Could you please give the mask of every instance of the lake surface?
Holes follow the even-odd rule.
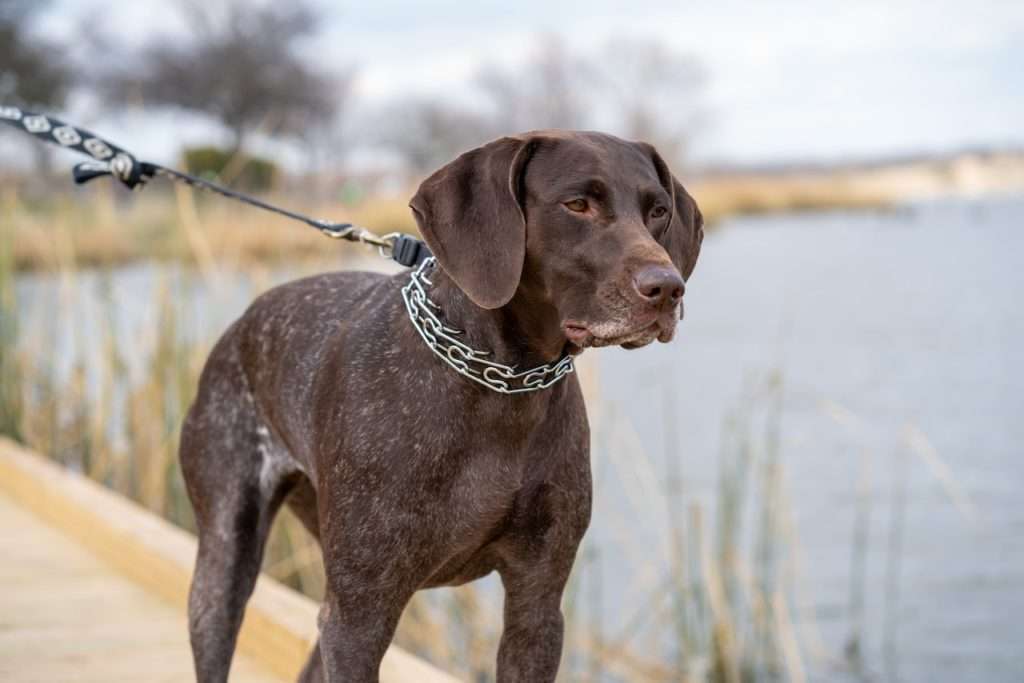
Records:
[[[595,439],[596,508],[582,559],[578,594],[583,616],[599,617],[604,637],[613,637],[650,592],[659,590],[672,560],[671,528],[702,510],[711,544],[720,488],[720,463],[747,434],[760,464],[777,428],[781,477],[779,517],[787,528],[783,564],[798,588],[787,599],[809,680],[1024,681],[1024,635],[1016,627],[1024,612],[1024,359],[1024,199],[932,202],[883,213],[828,213],[734,218],[707,236],[698,268],[687,287],[685,317],[675,343],[634,351],[587,352],[590,377],[596,377],[599,399],[590,403]],[[209,340],[243,309],[254,292],[295,272],[270,270],[263,279],[226,274],[205,281],[177,268],[146,265],[119,269],[109,276],[86,274],[69,289],[49,276],[23,276],[16,287],[28,345],[56,339],[55,363],[96,352],[104,325],[142,351],[158,322],[154,292],[167,282],[186,323],[183,334]],[[670,655],[663,609],[651,607],[630,647]],[[843,653],[851,633],[860,632],[861,672],[853,671]],[[747,507],[746,539],[761,521],[755,501]],[[102,302],[105,289],[115,302],[113,320]],[[747,486],[756,502],[759,478],[752,473]]]
[[[1024,611],[1024,360],[1024,200],[983,202],[941,202],[880,214],[804,214],[729,220],[709,237],[686,295],[686,315],[676,343],[641,353],[610,351],[600,359],[607,392],[630,418],[651,454],[664,453],[662,416],[651,408],[667,384],[674,386],[675,426],[685,496],[708,497],[715,491],[725,411],[741,402],[751,379],[777,370],[783,385],[780,447],[785,496],[795,519],[809,609],[802,622],[814,621],[830,652],[840,653],[850,628],[851,555],[858,505],[867,508],[863,652],[868,672],[885,679],[883,630],[888,607],[901,681],[1024,681],[1024,637],[1017,625]],[[905,486],[898,591],[886,590],[888,551],[901,488]],[[809,666],[816,679],[838,677],[837,669],[824,662]],[[596,528],[616,511],[599,508]]]

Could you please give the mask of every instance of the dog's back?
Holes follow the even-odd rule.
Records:
[[[210,412],[225,420],[224,410],[242,398],[241,404],[252,409],[254,424],[261,432],[267,431],[273,448],[285,447],[307,473],[312,464],[309,458],[311,445],[302,441],[315,432],[311,425],[318,378],[323,372],[330,356],[353,330],[365,334],[385,323],[394,301],[393,291],[401,285],[384,274],[365,272],[334,272],[300,279],[273,288],[255,299],[241,317],[231,325],[214,347],[201,377],[197,397],[187,419],[189,424],[203,419],[203,413]],[[183,461],[188,459],[187,451],[183,451]]]

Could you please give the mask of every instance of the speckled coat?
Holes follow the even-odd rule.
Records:
[[[199,532],[199,551],[189,606],[190,628],[198,680],[225,681],[244,607],[254,585],[270,523],[281,504],[288,504],[322,544],[328,591],[320,615],[321,639],[302,676],[304,681],[374,681],[404,606],[417,589],[460,584],[498,570],[505,589],[504,629],[498,655],[498,681],[554,681],[562,646],[561,595],[591,514],[589,434],[583,398],[575,374],[543,391],[509,397],[462,378],[432,354],[409,321],[400,292],[409,274],[333,273],[293,282],[262,295],[224,335],[210,355],[182,434],[181,461]],[[671,339],[679,314],[682,279],[693,270],[702,237],[701,214],[652,147],[599,134],[543,131],[496,141],[460,157],[425,181],[411,204],[423,234],[439,262],[430,294],[449,323],[465,331],[466,342],[507,363],[526,367],[610,343],[633,347]],[[679,290],[655,300],[643,280]]]

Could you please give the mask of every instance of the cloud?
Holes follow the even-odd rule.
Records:
[[[855,3],[803,0],[757,3],[728,0],[706,3],[595,0],[585,5],[561,1],[523,0],[517,3],[440,1],[428,3],[383,1],[345,5],[320,0],[327,19],[322,36],[309,49],[324,61],[359,66],[356,92],[367,107],[410,92],[439,97],[463,97],[472,76],[485,61],[512,65],[525,59],[538,33],[556,33],[573,49],[595,50],[614,35],[648,36],[701,59],[708,71],[707,107],[712,113],[695,149],[703,157],[745,161],[873,155],[918,150],[944,150],[972,144],[1023,144],[1024,91],[1024,3],[1018,1],[864,0]],[[102,15],[114,34],[134,40],[175,25],[167,10],[125,1],[112,3],[95,0],[62,0],[47,20],[47,30],[67,36],[81,16]]]

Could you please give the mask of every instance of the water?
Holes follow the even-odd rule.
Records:
[[[715,489],[723,413],[744,395],[748,378],[778,369],[784,384],[781,444],[785,494],[794,512],[810,609],[799,621],[817,626],[830,652],[840,654],[849,630],[850,572],[858,482],[864,482],[868,510],[864,650],[867,671],[884,676],[894,668],[907,681],[1024,681],[1024,636],[1015,628],[1024,609],[1024,422],[1024,306],[1024,200],[977,203],[936,203],[892,213],[783,216],[733,219],[709,237],[686,296],[686,316],[677,343],[641,353],[609,352],[601,357],[602,376],[621,411],[628,415],[650,454],[663,453],[663,420],[657,404],[673,386],[684,497],[707,498]],[[907,491],[898,590],[886,592],[889,533],[894,522],[893,491],[903,482]],[[886,665],[883,627],[887,605],[892,610],[896,660]],[[934,447],[939,462],[919,455],[907,442],[907,432],[924,436]],[[816,678],[838,677],[834,665],[811,661]],[[595,527],[617,512],[599,508]]]
[[[589,406],[595,423],[596,508],[583,554],[579,592],[583,617],[599,617],[606,637],[615,634],[665,577],[669,560],[669,510],[688,510],[696,502],[713,515],[726,417],[745,401],[768,413],[772,402],[751,396],[768,375],[781,378],[780,452],[783,496],[792,518],[800,588],[793,617],[810,680],[854,679],[842,653],[851,633],[851,569],[858,508],[865,518],[863,652],[864,678],[911,681],[1024,681],[1024,637],[1015,628],[1024,608],[1024,420],[1020,418],[1024,392],[1024,306],[1024,199],[930,203],[887,213],[829,213],[735,218],[710,235],[686,296],[686,316],[675,343],[632,352],[609,350],[594,353],[601,398]],[[180,269],[144,265],[80,277],[73,292],[46,276],[21,277],[16,290],[26,318],[26,340],[57,338],[56,365],[96,351],[104,324],[113,324],[117,335],[142,350],[157,323],[154,291],[168,276],[191,335],[209,340],[237,315],[256,290],[296,274],[290,270],[269,272],[263,279],[228,274],[207,283]],[[667,637],[663,617],[653,603],[632,646],[639,652],[662,651]],[[114,300],[115,321],[104,321],[103,290]],[[676,486],[666,481],[673,470],[681,477]]]

